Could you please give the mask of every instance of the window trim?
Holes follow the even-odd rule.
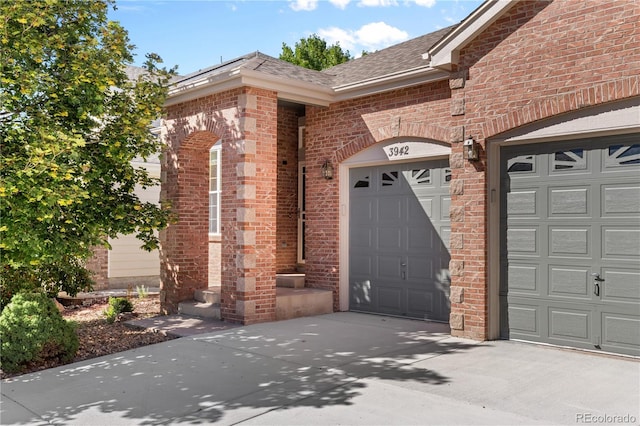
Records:
[[[208,207],[208,236],[217,236],[221,235],[221,225],[220,221],[221,209],[221,153],[221,145],[214,145],[209,151],[208,177],[209,181],[209,189],[208,193],[209,197]],[[216,178],[217,186],[216,190],[212,190],[211,185],[211,175],[212,153],[216,152]],[[216,210],[215,214],[216,222],[216,229],[212,230],[211,200],[211,195],[217,196]]]

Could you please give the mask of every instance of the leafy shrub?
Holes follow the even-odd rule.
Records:
[[[117,319],[118,315],[124,312],[133,312],[133,306],[131,302],[126,298],[118,298],[110,297],[108,302],[109,306],[104,313],[107,319],[107,323],[113,323]]]
[[[52,299],[44,293],[19,293],[15,295],[0,315],[0,337],[1,343],[0,366],[4,372],[18,372],[30,363],[41,363],[47,360],[56,359],[65,362],[72,360],[79,348],[79,339],[75,332],[75,325],[65,320],[62,316]]]
[[[81,259],[70,256],[58,263],[45,263],[38,266],[22,267],[14,267],[7,265],[3,265],[0,274],[0,308],[3,309],[10,301],[13,295],[22,292],[31,292],[44,291],[50,297],[55,297],[60,291],[64,291],[73,296],[82,291],[91,291],[93,283],[91,272],[85,268],[84,263]]]

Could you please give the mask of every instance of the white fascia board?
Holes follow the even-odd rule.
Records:
[[[423,55],[426,59],[430,59],[430,67],[451,70],[453,65],[457,64],[459,60],[459,52],[463,48],[507,11],[517,3],[517,0],[489,0],[483,4],[470,15],[455,29],[432,47],[428,52]]]
[[[199,79],[188,84],[170,89],[164,106],[170,106],[196,99],[220,92],[244,86],[248,86],[276,91],[279,99],[308,104],[327,106],[333,101],[333,91],[329,88],[314,84],[270,75],[251,70],[239,68],[226,73]]]
[[[278,93],[278,98],[281,99],[305,104],[309,104],[321,106],[327,106],[334,101],[333,92],[331,88],[317,84],[266,74],[252,70],[246,69],[241,69],[240,73],[242,76],[243,85],[271,90]]]
[[[168,96],[165,102],[165,106],[169,106],[186,102],[226,90],[237,88],[242,86],[242,79],[237,69],[227,73],[203,78],[196,80],[189,84],[178,87],[169,88]]]
[[[391,74],[385,76],[346,85],[334,87],[335,96],[334,101],[341,101],[375,94],[431,82],[443,80],[450,78],[450,73],[430,67],[421,67],[399,73]]]

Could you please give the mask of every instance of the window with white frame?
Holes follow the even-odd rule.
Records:
[[[209,171],[209,234],[220,234],[220,211],[221,189],[220,169],[221,159],[221,146],[218,145],[211,148],[210,152]]]

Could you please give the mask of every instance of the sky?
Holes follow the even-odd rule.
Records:
[[[135,66],[144,63],[146,53],[155,53],[161,56],[167,69],[177,65],[179,74],[184,75],[257,51],[277,58],[282,51],[283,42],[293,49],[296,43],[314,33],[331,45],[337,43],[354,57],[360,56],[363,51],[372,52],[437,30],[458,23],[479,6],[483,0],[208,0],[193,1],[187,0],[116,0],[116,10],[109,13],[109,19],[119,22],[128,32],[131,43],[135,45]]]

